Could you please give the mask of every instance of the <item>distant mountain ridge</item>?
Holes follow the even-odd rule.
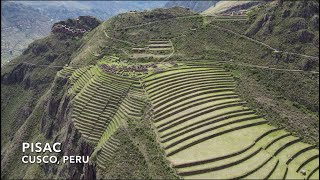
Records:
[[[168,7],[173,7],[178,6],[188,8],[196,12],[202,12],[211,7],[215,5],[220,0],[214,0],[210,1],[170,1],[165,4],[165,7],[170,8]]]
[[[51,23],[51,18],[42,12],[29,6],[21,4],[10,2],[1,2],[2,7],[1,16],[1,64],[21,54],[28,44],[32,42],[36,39],[46,36],[50,30],[52,22]]]
[[[151,9],[157,7],[162,7],[166,2],[162,1],[158,2],[134,1],[130,2],[120,1],[54,1],[50,2],[46,1],[1,1],[1,30],[2,34],[1,37],[2,41],[1,46],[1,64],[5,63],[20,55],[27,46],[29,44],[35,40],[45,36],[49,34],[51,27],[53,23],[71,18],[76,18],[79,16],[87,16],[87,15],[96,17],[101,20],[105,20],[114,15],[132,10],[138,10]]]
[[[243,9],[247,9],[260,3],[262,3],[262,1],[220,1],[216,3],[215,6],[212,6],[204,11],[203,14],[208,15],[212,15],[226,12],[231,11],[235,11]]]

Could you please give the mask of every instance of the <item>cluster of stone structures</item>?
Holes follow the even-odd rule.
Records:
[[[128,73],[144,73],[144,74],[148,73],[148,68],[152,68],[154,71],[155,72],[162,72],[163,69],[158,67],[156,63],[153,63],[149,64],[137,65],[125,66],[122,65],[120,66],[113,65],[103,64],[100,66],[103,71],[109,73],[117,74]],[[171,64],[174,68],[175,67],[179,65],[175,62],[171,61],[167,63]]]
[[[146,73],[148,72],[148,68],[157,68],[157,65],[153,63],[154,64],[137,65],[127,66],[123,66],[109,65],[105,64],[101,65],[101,68],[106,72],[117,74],[117,73],[130,72],[137,72]]]
[[[101,21],[91,16],[80,16],[76,19],[68,19],[64,21],[60,21],[56,23],[54,23],[51,29],[51,32],[54,33],[61,33],[70,35],[75,36],[80,36],[84,34],[86,32],[91,30],[95,28],[100,24],[101,24]]]
[[[225,13],[220,14],[223,16],[245,16],[247,12],[247,10],[240,10],[238,11],[233,11]]]
[[[68,34],[77,36],[80,35],[84,34],[86,31],[87,30],[82,28],[80,29],[75,29],[71,27],[65,26],[67,25],[58,24],[52,27],[52,32],[60,32]]]

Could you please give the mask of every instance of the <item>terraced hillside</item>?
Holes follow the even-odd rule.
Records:
[[[105,165],[108,161],[112,161],[113,155],[118,149],[119,141],[114,135],[120,127],[122,127],[128,122],[141,120],[146,103],[146,98],[140,82],[138,79],[126,77],[119,75],[104,72],[99,66],[87,66],[77,69],[65,66],[57,75],[69,78],[70,85],[71,85],[68,91],[69,96],[73,98],[72,103],[72,113],[71,117],[76,127],[87,141],[95,146],[95,150],[92,157],[96,159],[98,167],[105,169]],[[116,60],[118,57],[109,57],[108,60]]]
[[[2,76],[2,106],[5,141],[2,145],[2,179],[117,179],[235,179],[317,179],[319,175],[318,110],[319,68],[309,60],[309,56],[301,55],[279,56],[290,53],[275,49],[261,41],[243,35],[253,17],[249,15],[249,20],[242,18],[236,19],[228,17],[204,17],[184,10],[177,14],[178,9],[172,9],[172,14],[162,10],[147,12],[132,12],[120,15],[105,22],[79,39],[53,35],[30,46],[23,55],[6,66]],[[79,164],[63,163],[51,165],[27,164],[21,163],[21,141],[47,143],[62,142],[62,150],[58,158],[71,155],[90,156],[89,163]],[[158,49],[173,47],[169,58],[130,58],[132,47],[145,47],[149,44],[148,48]],[[309,69],[303,69],[305,62]]]
[[[120,140],[116,133],[121,127],[125,127],[128,122],[142,121],[143,117],[143,111],[150,100],[153,116],[152,120],[161,146],[164,150],[165,155],[179,175],[187,179],[236,179],[240,178],[251,179],[313,179],[319,177],[319,151],[314,146],[300,142],[301,139],[293,136],[285,130],[268,125],[268,121],[262,117],[257,115],[255,111],[245,106],[246,102],[242,101],[235,92],[235,84],[232,76],[218,65],[203,63],[182,63],[178,65],[169,67],[160,71],[150,71],[146,74],[135,77],[104,72],[101,66],[88,66],[77,69],[65,66],[57,75],[69,78],[70,86],[68,93],[72,98],[72,119],[76,127],[84,138],[96,147],[91,157],[102,171],[108,169],[107,164],[112,161],[115,153],[119,150]],[[107,59],[120,61],[117,57],[110,57]]]
[[[152,39],[154,40],[150,40],[149,43],[148,47],[150,51],[163,51],[170,50],[172,49],[172,45],[170,41],[166,40],[158,39]]]
[[[191,66],[170,70],[152,75],[144,79],[145,89],[154,109],[154,122],[161,144],[165,150],[167,158],[171,161],[178,174],[186,178],[197,179],[201,178],[210,179],[235,179],[239,178],[252,179],[290,179],[317,178],[319,173],[319,151],[312,146],[301,142],[299,138],[294,137],[284,130],[273,127],[267,124],[267,120],[255,114],[255,111],[246,107],[244,102],[234,93],[234,86],[232,77],[219,67],[211,67]]]
[[[77,68],[67,66],[66,65],[63,69],[57,72],[57,75],[61,77],[70,77],[72,74]]]
[[[161,58],[165,58],[167,57],[174,52],[174,48],[172,43],[170,40],[162,39],[151,39],[148,43],[148,45],[144,47],[135,47],[131,49],[132,53],[131,58],[141,58],[148,57]]]
[[[76,126],[87,140],[96,144],[98,143],[101,138],[108,140],[111,131],[114,132],[123,122],[123,118],[120,118],[123,112],[121,110],[126,109],[122,106],[118,107],[123,101],[125,108],[129,100],[126,97],[134,81],[130,78],[118,77],[120,76],[105,73],[97,66],[86,68],[81,68],[73,73],[74,74],[70,77],[70,81],[73,86],[69,90],[69,95],[75,96],[73,102],[73,109],[72,118]],[[105,132],[107,129],[107,135]]]
[[[143,109],[146,105],[144,95],[141,87],[140,86],[140,82],[136,80],[133,83],[131,88],[122,102],[119,106],[111,122],[115,122],[109,126],[105,131],[100,140],[96,148],[97,153],[97,160],[99,167],[105,169],[106,167],[105,165],[106,161],[112,161],[112,156],[117,150],[117,146],[120,142],[115,138],[111,136],[121,124],[121,123],[125,123],[129,121],[137,120],[141,120],[142,116]]]

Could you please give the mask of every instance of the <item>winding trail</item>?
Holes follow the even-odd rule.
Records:
[[[104,33],[106,37],[111,39],[117,41],[131,45],[136,45],[138,44],[134,43],[127,41],[119,39],[114,38],[109,36],[105,30],[104,29]]]
[[[249,40],[253,42],[261,45],[266,47],[274,52],[287,54],[294,55],[306,58],[310,58],[319,60],[319,57],[296,53],[284,51],[279,50],[265,43],[255,39],[236,32],[232,30],[215,25],[211,25],[211,26],[223,31],[225,31],[235,35]],[[192,15],[188,16],[183,16],[172,18],[164,19],[136,25],[115,29],[112,31],[117,31],[122,30],[139,27],[152,24],[175,19],[180,19],[196,17],[206,17],[206,15]],[[272,68],[273,67],[255,65],[243,63],[231,63],[233,64],[237,64],[237,65],[250,67],[264,69],[274,70],[278,71],[295,72],[307,72],[315,74],[319,74],[319,72],[315,71],[293,70],[290,69]],[[162,60],[161,62],[163,62],[171,57],[172,57],[175,52],[175,49],[171,40],[185,36],[188,31],[185,31],[180,35],[176,37],[170,38],[169,41],[171,42],[173,50],[171,54],[167,57]],[[138,44],[124,40],[115,38],[109,36],[106,31],[106,30],[104,30],[104,34],[107,38],[124,43],[129,44],[132,48],[133,44],[134,46],[138,45]],[[65,66],[44,65],[40,65],[26,62],[22,62],[22,63],[30,65],[44,67],[62,68]],[[127,52],[122,49],[120,49],[114,48],[121,51],[128,56],[130,56]],[[81,67],[79,66],[72,66],[75,67]],[[239,19],[237,20],[241,20],[243,19]],[[112,30],[108,30],[107,31],[111,31]]]
[[[147,25],[154,24],[161,22],[164,22],[169,20],[182,19],[196,17],[202,17],[202,15],[191,15],[187,16],[180,16],[172,18],[163,19],[155,21],[153,21],[145,23],[134,25],[120,28],[118,28],[111,31],[117,31],[129,29],[143,26]]]
[[[263,69],[268,70],[282,71],[289,72],[297,72],[304,73],[319,74],[319,72],[317,71],[308,71],[297,69],[290,69],[276,68],[268,66],[255,65],[251,64],[231,61],[214,61],[209,63],[216,64],[229,64],[241,66],[248,67]],[[197,58],[196,58],[187,59],[190,61],[191,60],[200,60]],[[186,61],[182,61],[184,64],[184,62],[188,63]],[[200,63],[201,65],[201,62]]]
[[[32,66],[43,67],[58,68],[62,68],[66,67],[77,68],[84,67],[82,66],[71,66],[67,65],[69,66],[64,66],[50,65],[45,65],[37,64],[26,62],[21,62],[21,64],[31,65]]]
[[[299,56],[306,58],[318,59],[319,61],[319,57],[312,56],[308,55],[290,52],[284,51],[279,50],[265,43],[255,39],[236,32],[232,30],[215,25],[212,25],[212,26],[221,30],[226,31],[235,35],[241,37],[245,38],[251,41],[266,47],[271,50],[275,52],[280,53],[289,54]],[[154,21],[126,27],[115,29],[114,31],[122,30],[139,27],[165,21],[169,20],[178,19],[188,18],[197,17],[211,17],[213,16],[199,15],[192,15],[190,16],[184,16],[166,19],[158,20],[159,21]],[[107,35],[106,31],[105,30],[105,35],[110,38],[122,42],[129,44],[134,44],[134,43],[118,39],[113,38]],[[243,21],[243,19],[232,19],[234,22],[234,20]],[[178,36],[178,37],[185,36],[184,34]],[[173,39],[178,38],[176,37],[174,37]],[[227,19],[225,20],[230,20],[228,19]]]
[[[175,49],[173,44],[170,38],[169,40],[171,44],[172,49],[172,53],[167,57],[162,60],[161,62],[163,62],[170,58],[175,52]]]
[[[254,65],[245,63],[241,63],[227,62],[223,62],[226,63],[234,64],[236,65],[250,67],[264,69],[279,71],[294,72],[302,72],[315,74],[319,74],[319,72],[317,71],[307,71],[295,69],[291,69],[275,68],[267,66]]]
[[[122,52],[128,56],[130,56],[124,49],[120,49]]]
[[[235,35],[241,37],[245,38],[251,41],[264,46],[271,50],[273,50],[275,52],[288,54],[295,55],[307,58],[318,59],[319,61],[319,57],[311,56],[303,54],[295,53],[284,51],[279,50],[275,48],[274,48],[267,44],[258,40],[252,38],[238,33],[232,30],[215,25],[211,25],[214,27],[221,30],[226,31]]]

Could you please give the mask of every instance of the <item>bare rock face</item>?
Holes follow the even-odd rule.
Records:
[[[50,49],[45,45],[43,44],[39,45],[41,44],[38,45],[33,48],[32,49],[32,53],[37,56],[44,53],[48,51]]]
[[[60,77],[56,77],[54,84],[51,89],[45,101],[46,110],[45,110],[41,120],[41,131],[47,139],[55,139],[56,142],[61,142],[62,146],[62,152],[58,154],[61,159],[63,155],[64,156],[89,156],[93,153],[94,147],[88,143],[82,138],[80,133],[75,127],[71,119],[69,105],[70,101],[70,97],[65,94],[68,84],[67,78]],[[52,165],[47,165],[45,169],[50,172],[54,172],[52,178],[65,179],[96,179],[96,169],[94,164],[90,163],[86,164],[82,163],[70,164],[72,163],[67,163],[59,166],[59,167]]]
[[[52,138],[53,133],[59,131],[60,128],[62,128],[61,125],[66,122],[63,122],[63,121],[57,122],[57,115],[64,116],[64,113],[66,113],[67,107],[64,102],[68,103],[69,102],[65,96],[64,98],[62,93],[64,85],[66,85],[67,81],[67,79],[57,77],[54,82],[55,86],[52,87],[50,95],[48,97],[45,102],[46,110],[43,115],[41,121],[41,131],[45,136],[47,138]]]
[[[268,19],[263,28],[263,35],[267,35],[271,34],[273,30],[272,27],[272,18],[268,18]]]
[[[2,83],[7,85],[12,84],[16,84],[21,82],[25,80],[23,79],[26,79],[28,72],[35,68],[26,64],[20,63],[22,64],[17,65],[10,73],[2,75],[1,77],[1,81]]]
[[[284,9],[282,12],[281,16],[282,18],[286,18],[290,16],[291,12],[289,9]]]
[[[262,27],[268,22],[269,18],[269,16],[267,15],[266,15],[259,17],[251,26],[245,33],[247,36],[252,36],[256,34],[258,32],[259,32]]]
[[[76,129],[71,121],[68,121],[66,125],[67,131],[63,138],[61,138],[60,143],[61,141],[63,146],[61,155],[62,154],[65,156],[75,156],[73,155],[82,156],[89,156],[93,153],[94,148],[90,145],[82,138],[81,137],[80,132]],[[96,170],[95,165],[91,163],[85,164],[82,163],[78,164],[73,164],[67,163],[63,165],[57,170],[57,175],[53,178],[64,179],[95,179],[96,177]],[[53,165],[51,168],[55,168]]]
[[[97,19],[95,17],[89,16],[79,16],[79,24],[85,26],[86,26],[92,30],[93,29],[97,27],[101,22]]]
[[[317,38],[314,38],[313,42],[314,46],[318,47],[319,49],[319,37],[315,37]]]
[[[226,13],[239,12],[239,11],[248,9],[257,5],[261,3],[260,1],[251,1],[253,2],[249,2],[237,5],[230,8],[225,11],[221,12],[223,13]]]

